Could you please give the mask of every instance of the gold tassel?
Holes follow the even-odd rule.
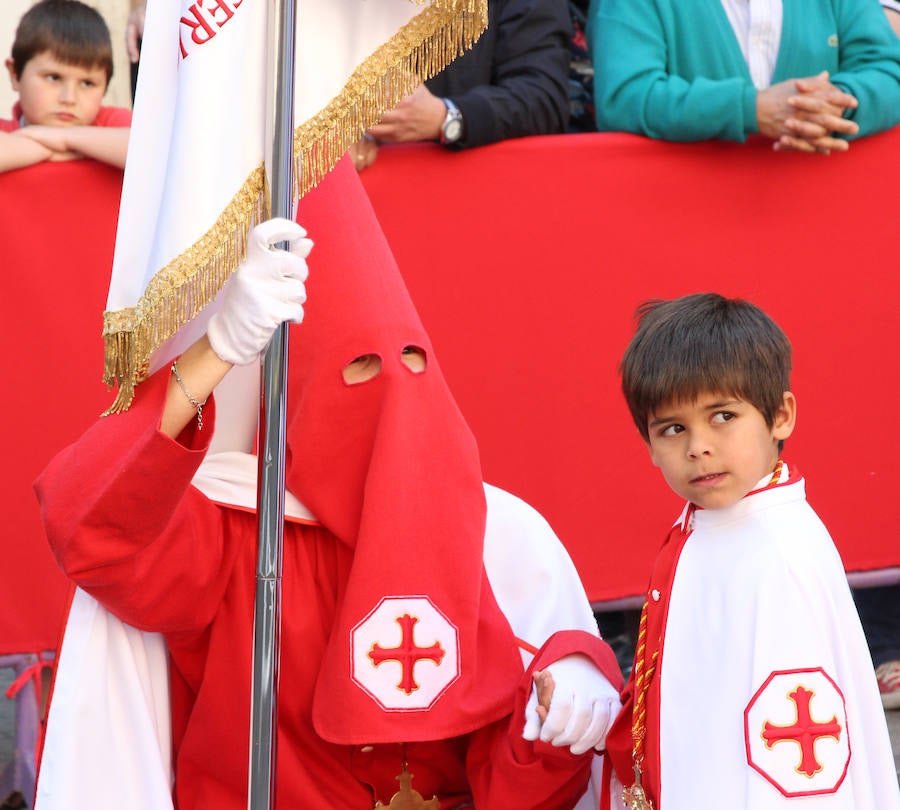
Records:
[[[134,385],[134,376],[128,366],[130,360],[135,355],[132,348],[133,342],[133,333],[129,331],[114,331],[107,333],[106,328],[107,316],[111,313],[105,313],[104,318],[105,323],[104,334],[105,352],[104,375],[103,379],[104,383],[110,386],[119,380],[120,384],[114,403],[101,415],[106,416],[112,413],[118,413],[128,409],[133,399]]]
[[[295,197],[301,197],[320,182],[346,151],[365,131],[379,120],[385,110],[392,108],[422,82],[436,75],[455,58],[471,47],[487,27],[487,0],[437,0],[413,19],[356,69],[341,92],[317,115],[294,129],[294,167]]]
[[[211,229],[194,245],[153,276],[135,308],[104,312],[104,383],[110,386],[118,384],[119,390],[113,403],[103,415],[122,412],[130,406],[135,388],[146,376],[151,354],[210,303],[246,255],[247,235],[252,227],[267,218],[269,206],[264,166],[259,166],[250,176]]]

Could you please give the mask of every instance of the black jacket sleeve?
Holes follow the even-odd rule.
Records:
[[[571,23],[567,0],[489,0],[489,26],[476,45],[426,84],[434,95],[451,98],[460,109],[464,120],[464,135],[456,145],[460,148],[479,146],[510,138],[564,132],[569,117],[568,78],[570,55]]]

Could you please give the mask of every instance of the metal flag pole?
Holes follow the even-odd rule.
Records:
[[[276,738],[280,648],[282,555],[285,499],[284,475],[287,386],[285,377],[288,360],[287,324],[281,324],[274,334],[263,361],[259,448],[258,507],[258,554],[254,625],[248,804],[249,810],[275,810]],[[296,0],[271,0],[268,29],[270,62],[268,92],[268,120],[274,123],[271,130],[267,129],[272,216],[293,218],[293,118]]]

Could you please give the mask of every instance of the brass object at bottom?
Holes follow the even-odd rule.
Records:
[[[388,806],[379,801],[375,803],[375,808],[388,808],[392,810],[440,810],[440,802],[436,796],[426,802],[421,795],[411,787],[413,776],[409,771],[405,760],[402,764],[401,772],[396,778],[400,785],[400,789],[391,799]]]
[[[647,797],[643,789],[641,782],[641,771],[636,764],[634,768],[635,774],[635,783],[630,787],[624,788],[622,795],[623,801],[627,810],[653,810],[652,802]]]

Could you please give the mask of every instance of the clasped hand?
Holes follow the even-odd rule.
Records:
[[[824,71],[816,76],[785,81],[760,91],[757,96],[757,113],[759,133],[773,139],[775,150],[790,150],[828,154],[832,151],[847,151],[850,145],[837,135],[856,135],[860,129],[855,122],[843,117],[846,110],[856,108],[859,104],[855,97],[841,90],[830,82],[828,72]]]
[[[27,125],[9,133],[14,137],[24,138],[34,142],[39,147],[47,151],[42,159],[54,162],[60,162],[80,159],[85,157],[78,152],[69,148],[67,140],[67,128],[42,125]]]
[[[420,84],[412,93],[402,98],[395,108],[386,111],[378,123],[371,127],[364,138],[351,145],[350,150],[355,167],[360,171],[375,162],[379,143],[396,143],[433,140],[438,139],[447,110],[443,100],[432,93],[424,84]]]
[[[525,724],[522,737],[527,740],[540,740],[558,747],[568,746],[572,754],[582,754],[594,748],[602,749],[610,726],[621,709],[621,704],[618,692],[594,664],[585,656],[576,654],[563,657],[542,670],[534,673],[535,684],[525,710]]]

